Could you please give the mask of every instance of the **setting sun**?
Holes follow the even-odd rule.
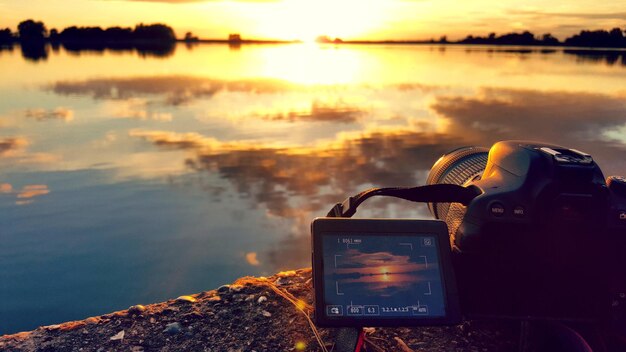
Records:
[[[250,26],[250,30],[262,37],[295,39],[310,42],[319,36],[325,35],[331,38],[346,38],[365,37],[375,31],[381,26],[388,3],[378,0],[363,1],[355,0],[334,1],[330,0],[310,1],[304,0],[283,1],[272,6],[259,6],[253,10],[257,16]],[[250,5],[246,3],[236,3],[231,6],[236,6],[242,10],[249,9]]]

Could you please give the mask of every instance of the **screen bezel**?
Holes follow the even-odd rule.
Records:
[[[459,323],[461,315],[457,287],[451,260],[451,251],[448,232],[445,222],[432,220],[396,219],[362,219],[340,218],[315,218],[311,224],[313,281],[315,300],[315,319],[316,325],[324,327],[400,326],[454,325]],[[442,279],[444,300],[446,308],[446,315],[434,317],[417,317],[356,318],[346,316],[329,318],[324,313],[325,302],[323,281],[324,273],[322,246],[324,234],[337,232],[358,234],[360,236],[375,236],[388,235],[421,237],[426,235],[436,237],[439,251],[439,264],[443,275]]]

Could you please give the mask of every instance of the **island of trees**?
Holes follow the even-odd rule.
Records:
[[[10,45],[19,41],[24,58],[36,60],[47,57],[47,43],[56,49],[61,44],[67,51],[76,51],[89,50],[102,51],[106,49],[117,50],[136,50],[143,55],[167,56],[172,53],[177,39],[172,28],[164,24],[138,24],[134,28],[126,27],[111,27],[104,29],[100,27],[82,27],[72,26],[59,31],[55,28],[48,30],[43,22],[30,19],[20,22],[17,28],[17,33],[13,33],[10,28],[0,29],[0,45]]]

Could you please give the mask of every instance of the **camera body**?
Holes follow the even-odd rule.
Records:
[[[454,184],[474,189],[477,196],[466,205],[458,203],[429,203],[429,208],[435,217],[445,221],[448,226],[461,305],[464,315],[472,317],[482,316],[571,320],[575,321],[604,320],[619,313],[619,307],[625,305],[626,281],[626,180],[621,177],[610,177],[605,181],[602,172],[591,156],[583,152],[554,145],[524,141],[504,141],[496,143],[491,149],[473,147],[457,149],[438,160],[429,173],[427,184]]]

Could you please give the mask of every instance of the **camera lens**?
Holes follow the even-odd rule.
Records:
[[[464,185],[469,181],[475,180],[481,176],[486,166],[488,157],[488,148],[471,146],[469,147],[463,147],[452,151],[444,155],[435,163],[431,169],[427,179],[427,185],[436,184],[449,184]],[[428,203],[429,210],[435,218],[445,220],[451,203]]]

